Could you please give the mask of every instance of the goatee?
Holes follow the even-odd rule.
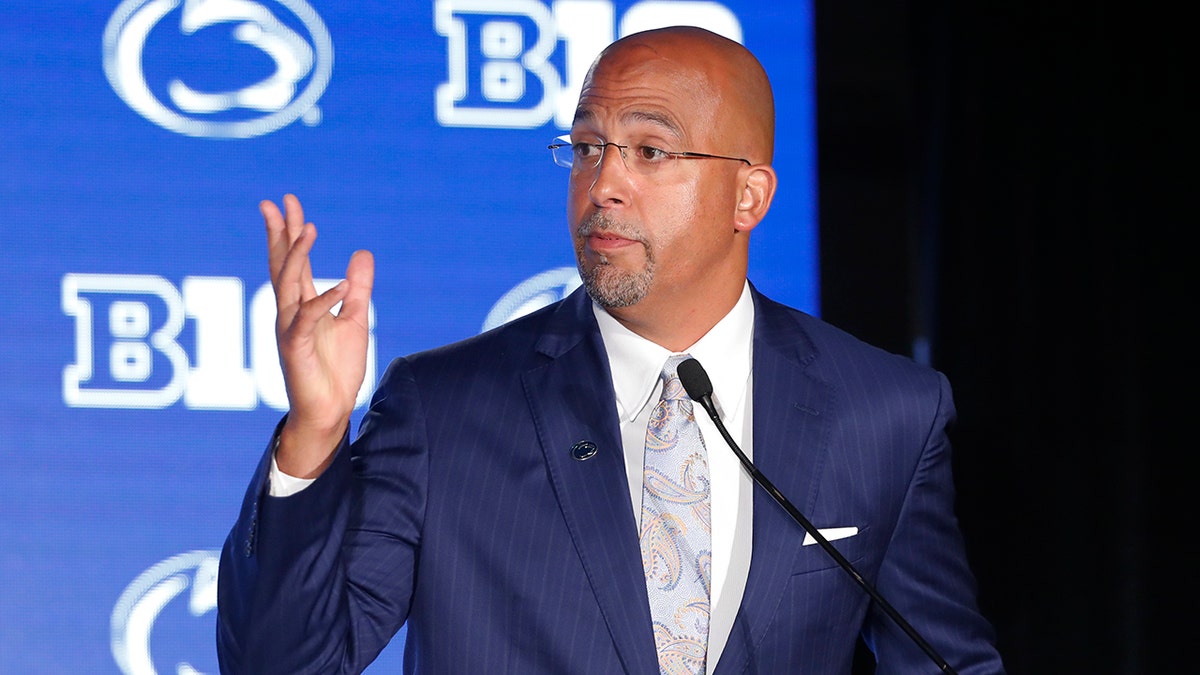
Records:
[[[606,212],[598,211],[587,218],[580,226],[575,236],[575,250],[578,269],[586,291],[595,302],[606,309],[631,306],[645,298],[649,291],[654,273],[654,257],[646,239],[640,232],[609,217]],[[602,255],[597,255],[594,262],[588,260],[584,249],[588,237],[600,233],[608,233],[641,243],[644,249],[646,262],[641,269],[630,271],[622,269],[612,264]]]

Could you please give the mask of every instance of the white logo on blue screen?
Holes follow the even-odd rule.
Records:
[[[483,331],[489,330],[564,298],[580,286],[582,282],[575,267],[561,267],[542,272],[522,282],[508,292],[498,300],[489,312],[482,326]]]
[[[548,4],[535,0],[435,0],[435,30],[447,39],[447,81],[436,88],[436,117],[443,126],[498,128],[537,128],[552,120],[560,128],[569,129],[584,77],[594,58],[617,37],[649,29],[681,24],[700,26],[741,43],[742,27],[736,15],[721,3],[704,1],[644,0],[632,4],[618,20],[613,3],[606,0],[556,0]],[[566,48],[559,53],[559,42]]]
[[[275,296],[269,283],[259,286],[246,309],[244,283],[236,277],[186,276],[178,288],[160,275],[72,274],[63,276],[61,298],[63,313],[74,318],[75,346],[74,361],[63,370],[63,401],[71,407],[156,409],[182,402],[188,409],[251,410],[263,404],[280,411],[289,408],[275,339]],[[368,319],[369,334],[367,369],[356,403],[361,406],[368,401],[376,376],[375,307],[370,305]],[[332,287],[338,280],[314,279],[318,292]]]
[[[103,36],[104,70],[113,89],[136,112],[161,127],[187,136],[218,138],[247,138],[269,133],[300,119],[311,125],[320,121],[320,110],[315,106],[331,77],[333,57],[332,41],[322,20],[304,0],[124,0],[111,17]]]
[[[151,642],[153,628],[159,627],[162,633],[167,627],[160,625],[167,621],[191,623],[217,608],[217,582],[220,551],[211,550],[180,554],[155,565],[138,576],[124,591],[114,607],[110,624],[112,654],[123,675],[157,675]],[[181,675],[202,675],[189,661],[179,661],[171,672]],[[172,602],[186,606],[186,611],[171,611]]]

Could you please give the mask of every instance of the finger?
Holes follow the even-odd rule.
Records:
[[[285,222],[289,243],[293,243],[302,235],[305,225],[304,214],[303,209],[298,199],[295,195],[289,193],[285,195],[283,199],[285,210]]]
[[[277,280],[289,247],[289,243],[286,235],[284,219],[278,207],[272,201],[264,200],[258,205],[264,220],[267,238],[267,251],[270,276],[273,286]]]
[[[300,336],[309,335],[316,331],[316,323],[329,314],[335,305],[344,300],[349,285],[346,280],[342,280],[338,284],[324,292],[309,299],[300,304],[291,325],[294,335]]]
[[[294,194],[289,193],[284,196],[285,214],[285,226],[289,245],[294,245],[312,224],[304,222],[304,212],[299,200]],[[310,290],[313,278],[310,261],[306,252],[304,265],[300,271],[300,276],[302,299],[307,300],[315,296],[315,289]]]
[[[307,223],[304,227],[304,235],[308,240],[308,248],[303,257],[303,265],[300,271],[300,287],[302,299],[306,301],[317,295],[314,286],[310,252],[316,238],[316,230],[315,225],[311,223]]]
[[[295,306],[317,296],[312,284],[309,257],[310,252],[316,237],[316,228],[310,224],[305,226],[297,240],[289,246],[274,284],[277,306],[281,319],[288,321],[295,310]]]
[[[368,329],[368,313],[374,278],[374,263],[373,256],[368,250],[355,251],[350,260],[346,272],[346,280],[347,287],[342,307],[338,316],[358,323],[364,330]]]

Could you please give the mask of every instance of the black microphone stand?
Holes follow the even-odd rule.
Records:
[[[677,373],[689,397],[703,406],[726,442],[755,482],[774,498],[787,512],[825,551],[877,604],[946,675],[958,674],[945,660],[884,598],[802,513],[792,505],[776,487],[754,465],[745,455],[726,429],[716,410],[711,396],[713,390],[710,379],[700,363],[692,357],[678,364]]]

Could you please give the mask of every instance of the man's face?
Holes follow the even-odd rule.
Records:
[[[733,214],[737,200],[736,179],[741,162],[721,159],[672,159],[647,176],[632,170],[639,145],[662,150],[728,154],[716,111],[721,94],[705,75],[645,47],[634,45],[607,55],[585,84],[571,133],[572,142],[628,145],[626,162],[617,147],[607,146],[600,167],[573,167],[569,185],[568,214],[579,270],[591,297],[603,307],[616,308],[632,306],[655,294],[671,296],[690,289],[703,290],[710,275],[744,274],[744,259],[738,266],[739,247],[734,245]]]

